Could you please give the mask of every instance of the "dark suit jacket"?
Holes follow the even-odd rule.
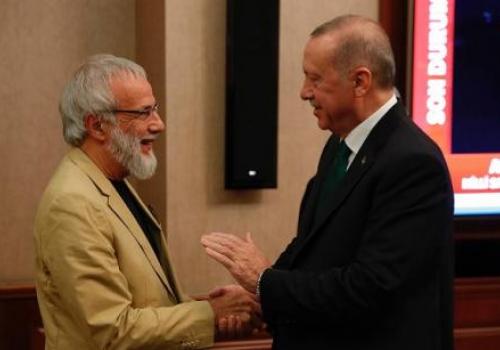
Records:
[[[448,350],[453,348],[452,335],[452,249],[453,243],[451,229],[453,210],[453,198],[447,166],[439,149],[406,115],[404,108],[398,103],[383,117],[370,133],[321,218],[313,222],[320,185],[329,162],[334,158],[339,140],[333,136],[326,144],[316,174],[309,182],[301,204],[297,235],[278,259],[273,267],[263,274],[260,287],[263,314],[273,334],[275,349],[321,349]]]

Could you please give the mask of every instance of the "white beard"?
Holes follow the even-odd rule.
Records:
[[[125,133],[119,127],[113,127],[111,131],[111,139],[108,144],[108,148],[115,159],[124,167],[128,170],[131,175],[138,179],[147,179],[153,176],[156,170],[157,164],[157,160],[152,150],[148,155],[141,153],[141,138]]]

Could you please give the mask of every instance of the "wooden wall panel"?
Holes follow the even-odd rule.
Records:
[[[461,328],[495,327],[500,325],[500,278],[469,278],[465,279],[457,279],[455,287],[455,328]]]
[[[500,347],[500,327],[493,327],[491,328],[463,329],[455,330],[455,350],[498,350]]]
[[[457,279],[455,285],[455,342],[456,350],[473,350],[477,349],[486,350],[496,350],[500,348],[500,278],[465,278],[463,279]]]
[[[39,328],[42,324],[37,302],[35,290],[33,286],[2,286],[0,289],[0,349],[11,350],[29,350],[34,342],[35,330]]]
[[[470,279],[457,279],[455,283],[455,350],[498,350],[500,346],[500,278],[474,278]],[[40,345],[43,341],[43,332],[40,332],[41,321],[36,300],[36,294],[33,286],[0,286],[0,349],[13,349],[17,350],[40,349]],[[271,349],[272,340],[264,332],[254,337],[242,340],[217,342],[213,349],[222,350],[264,350]]]

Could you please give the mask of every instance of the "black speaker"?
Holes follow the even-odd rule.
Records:
[[[225,187],[231,189],[277,188],[277,142],[278,88],[279,30],[279,0],[227,0],[226,83],[226,140]]]

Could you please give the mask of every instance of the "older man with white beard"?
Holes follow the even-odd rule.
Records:
[[[217,328],[220,335],[236,335],[251,330],[251,321],[258,321],[259,307],[253,295],[233,285],[223,295],[214,293],[206,301],[192,301],[181,292],[168,257],[165,240],[159,223],[125,179],[130,175],[142,180],[154,175],[157,162],[153,152],[153,143],[165,127],[158,113],[158,105],[142,67],[126,59],[108,55],[97,55],[89,58],[75,74],[65,88],[60,104],[65,139],[72,147],[60,164],[47,187],[39,205],[35,224],[36,278],[38,299],[45,329],[46,349],[193,349],[211,346]]]

